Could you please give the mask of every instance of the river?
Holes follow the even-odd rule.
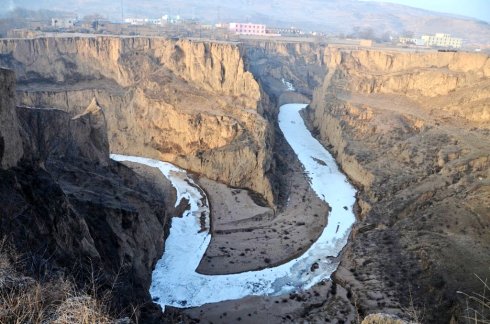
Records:
[[[306,289],[323,280],[329,279],[331,274],[338,267],[338,262],[333,257],[337,257],[345,245],[355,218],[353,211],[356,191],[340,171],[334,159],[326,149],[314,138],[306,127],[300,113],[306,104],[287,104],[280,107],[279,122],[280,129],[300,160],[310,181],[311,186],[318,196],[329,204],[331,211],[328,216],[328,223],[320,236],[303,255],[279,266],[256,271],[225,275],[203,275],[195,271],[209,244],[211,237],[209,232],[201,232],[200,215],[205,212],[209,217],[209,205],[206,197],[184,170],[165,162],[139,157],[112,154],[111,158],[117,161],[130,161],[156,167],[171,181],[177,192],[177,205],[183,197],[190,201],[191,207],[183,216],[173,218],[170,234],[165,243],[165,251],[154,270],[150,292],[154,300],[162,306],[189,307],[226,300],[237,299],[251,295],[281,295],[300,289]],[[319,268],[311,272],[311,267],[315,262]]]

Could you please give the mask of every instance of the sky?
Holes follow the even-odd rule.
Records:
[[[490,0],[382,0],[380,1],[395,3],[429,10],[454,14],[476,18],[490,23]],[[371,1],[375,0],[368,0]]]

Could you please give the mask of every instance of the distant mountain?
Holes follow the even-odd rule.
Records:
[[[489,23],[466,17],[434,12],[390,3],[352,0],[271,0],[267,1],[259,0],[238,0],[234,1],[206,0],[185,0],[177,1],[163,0],[159,1],[151,0],[130,1],[126,0],[77,0],[73,1],[55,0],[36,1],[30,0],[16,0],[14,6],[32,9],[47,9],[75,12],[80,16],[97,13],[103,15],[112,20],[121,20],[121,3],[123,3],[123,16],[158,17],[164,14],[179,15],[186,18],[197,18],[203,21],[210,22],[251,21],[279,27],[288,27],[293,26],[301,28],[307,31],[320,31],[334,34],[339,33],[348,34],[355,30],[371,28],[373,33],[380,36],[387,33],[399,34],[405,31],[410,31],[416,34],[441,32],[448,33],[458,37],[464,38],[466,44],[490,44],[490,27]],[[8,6],[4,6],[1,10],[5,12]]]

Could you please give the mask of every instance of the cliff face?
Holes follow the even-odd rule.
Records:
[[[471,277],[472,273],[486,274],[488,270],[490,237],[486,230],[490,225],[489,195],[490,191],[490,144],[488,139],[490,124],[488,57],[484,55],[464,53],[395,53],[371,50],[348,51],[331,48],[326,50],[324,59],[328,72],[321,87],[316,89],[313,100],[306,113],[311,128],[326,145],[331,148],[342,168],[361,189],[358,199],[359,222],[353,232],[352,239],[343,257],[335,279],[352,290],[362,314],[401,308],[409,304],[409,289],[417,309],[426,309],[426,320],[433,322],[448,322],[452,316],[461,316],[460,301],[455,291],[478,291],[478,282]]]
[[[18,40],[4,40],[0,42],[1,63],[16,70],[20,86],[19,104],[40,107],[57,107],[75,114],[82,112],[94,96],[106,109],[110,148],[112,152],[147,156],[172,162],[190,170],[232,185],[249,188],[263,195],[270,202],[274,201],[268,176],[271,165],[271,156],[268,147],[272,141],[271,127],[261,115],[264,101],[258,84],[250,72],[245,71],[240,49],[233,45],[176,41],[154,38],[76,37],[72,38],[45,38]]]
[[[0,69],[0,93],[2,94],[0,98],[0,168],[6,169],[16,165],[23,155],[22,143],[19,131],[19,125],[16,113],[15,112],[15,74],[11,71],[3,69]]]
[[[303,102],[308,103],[311,98],[314,89],[321,85],[325,72],[325,66],[323,62],[325,48],[315,43],[290,43],[259,41],[251,41],[240,45],[247,69],[251,71],[258,80],[264,91],[272,102],[267,107],[266,113],[273,121],[278,112],[278,108],[283,104],[298,102]],[[286,83],[287,82],[294,88],[293,92]]]
[[[55,109],[17,108],[11,99],[10,106],[1,106],[10,111],[17,121],[20,145],[23,149],[23,159],[7,170],[0,170],[0,236],[12,242],[19,252],[28,256],[29,274],[41,278],[48,277],[59,271],[66,272],[74,276],[77,283],[83,286],[96,276],[95,283],[101,292],[109,290],[112,295],[112,306],[119,311],[131,305],[150,302],[149,289],[152,269],[163,251],[165,237],[168,232],[168,219],[174,208],[168,208],[162,200],[162,194],[171,198],[176,193],[156,191],[154,185],[138,176],[128,168],[109,159],[109,148],[105,118],[103,110],[94,99],[83,113],[77,116]],[[12,91],[0,92],[1,100],[11,97],[15,84],[13,72],[1,70],[0,77],[9,81],[3,84]],[[2,121],[1,128],[3,135],[7,137],[10,131]]]
[[[490,123],[490,115],[488,106],[490,85],[489,81],[490,73],[490,58],[484,54],[475,53],[453,52],[442,53],[438,52],[419,53],[405,52],[373,51],[368,50],[348,52],[333,49],[326,54],[329,67],[336,71],[332,77],[338,81],[345,80],[337,84],[340,88],[359,93],[372,94],[396,94],[405,96],[417,102],[430,112],[443,110],[445,114],[457,115],[475,123]]]
[[[258,86],[252,75],[244,70],[241,55],[235,46],[223,44],[198,43],[184,40],[176,41],[161,38],[123,37],[83,37],[55,37],[28,39],[3,40],[0,44],[0,52],[6,55],[3,59],[15,65],[18,80],[28,82],[39,80],[61,83],[77,83],[83,80],[112,79],[122,87],[126,87],[136,84],[150,72],[155,72],[153,62],[163,66],[188,82],[195,82],[205,89],[239,97],[244,96],[258,102]],[[250,108],[255,108],[257,102],[249,101]]]

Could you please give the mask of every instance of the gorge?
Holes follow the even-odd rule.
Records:
[[[191,205],[189,212],[184,215],[182,219],[173,219],[171,232],[166,242],[166,251],[154,270],[151,291],[153,299],[164,306],[191,307],[226,300],[238,299],[251,295],[282,295],[300,289],[307,289],[321,281],[329,279],[332,272],[336,269],[338,262],[334,261],[345,244],[354,220],[352,209],[354,202],[354,191],[345,177],[339,171],[332,157],[310,134],[307,128],[303,124],[299,111],[307,105],[288,104],[281,107],[280,120],[281,129],[303,165],[317,195],[328,201],[330,208],[327,226],[319,237],[303,255],[279,266],[260,270],[227,275],[203,275],[195,272],[209,243],[209,231],[201,230],[200,215],[209,215],[207,199],[191,180],[183,172],[170,165],[150,159],[112,154],[112,159],[119,161],[129,161],[158,167],[167,178],[171,179],[178,192],[178,200],[183,199],[186,193]],[[217,291],[214,287],[221,287]]]
[[[408,308],[427,309],[427,321],[444,323],[464,315],[464,302],[455,291],[475,291],[480,288],[472,273],[484,275],[489,263],[490,189],[489,179],[490,61],[486,54],[397,51],[386,49],[344,48],[329,44],[252,41],[240,44],[141,37],[67,36],[0,40],[0,64],[16,73],[1,72],[8,77],[7,104],[2,103],[2,117],[7,106],[18,106],[2,119],[0,155],[4,174],[23,174],[34,164],[36,177],[47,172],[80,216],[86,213],[87,202],[112,208],[120,214],[121,199],[114,198],[112,176],[105,179],[105,195],[88,175],[93,167],[103,174],[107,168],[143,183],[140,196],[143,201],[152,201],[166,211],[152,217],[154,208],[132,207],[113,219],[125,219],[122,226],[107,222],[115,235],[110,250],[95,232],[96,222],[82,226],[87,242],[81,252],[102,259],[120,252],[101,268],[113,268],[121,261],[139,271],[132,280],[137,298],[127,298],[121,304],[152,303],[149,294],[151,272],[162,252],[170,216],[179,215],[186,207],[184,203],[174,207],[177,193],[167,185],[159,186],[137,172],[109,160],[109,152],[167,161],[192,172],[209,196],[211,213],[223,218],[209,224],[213,237],[197,271],[205,275],[222,275],[248,271],[267,271],[301,255],[313,247],[325,225],[332,231],[338,224],[329,218],[351,204],[327,205],[309,189],[308,180],[287,139],[281,133],[280,105],[299,102],[309,104],[302,114],[308,128],[332,154],[342,170],[359,189],[354,210],[357,217],[348,244],[336,261],[341,264],[332,279],[279,297],[253,297],[181,310],[169,308],[165,315],[223,323],[238,318],[265,319],[274,322],[329,319],[338,321],[380,312],[410,319]],[[234,223],[221,214],[227,207],[214,192],[227,192],[236,204],[255,203],[252,213]],[[64,129],[76,127],[71,145],[52,137]],[[1,218],[14,220],[21,208],[3,205]],[[49,247],[61,261],[63,250],[76,259],[77,254],[57,243]],[[135,234],[139,225],[153,218],[149,236]],[[157,322],[160,315],[149,305],[145,312]],[[102,110],[105,121],[96,122],[92,114]],[[3,183],[5,193],[15,186],[15,180]],[[257,241],[255,250],[246,247],[249,241]],[[84,149],[70,153],[75,142]],[[316,158],[316,165],[321,167],[327,158]],[[2,234],[10,228],[2,222]],[[75,127],[73,117],[83,120]],[[328,222],[317,216],[329,214]],[[45,238],[55,242],[62,236]],[[28,179],[20,185],[30,188]],[[137,194],[128,188],[125,194]]]

